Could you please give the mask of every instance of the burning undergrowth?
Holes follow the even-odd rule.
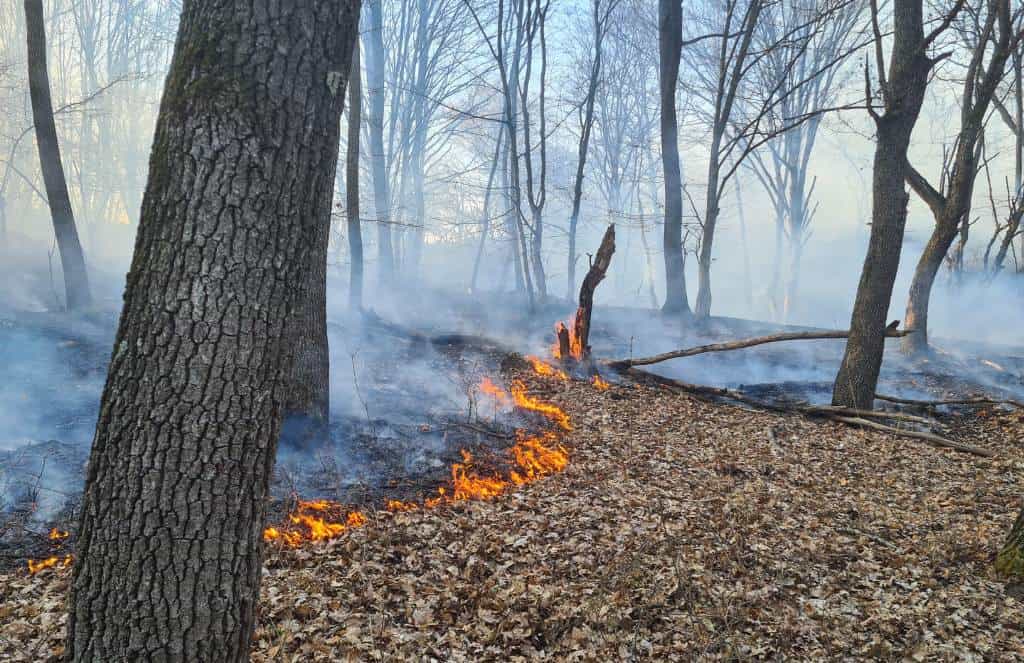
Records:
[[[561,437],[573,427],[567,414],[547,400],[553,387],[571,379],[564,371],[538,358],[525,359],[481,337],[460,334],[426,337],[368,315],[355,327],[332,325],[332,414],[327,438],[313,448],[282,442],[272,483],[266,540],[287,549],[334,538],[365,524],[374,511],[419,511],[471,500],[489,499],[563,470],[570,459]],[[32,573],[72,563],[74,536],[48,537],[47,531],[74,531],[94,413],[106,362],[88,354],[94,368],[70,374],[63,387],[74,391],[88,385],[90,398],[67,409],[58,398],[47,413],[51,420],[74,417],[74,428],[59,423],[52,431],[34,432],[0,450],[0,516],[0,564],[26,564]],[[54,337],[44,342],[55,350],[79,356],[91,344]],[[30,401],[38,406],[46,397],[36,394]],[[53,437],[47,441],[31,441],[35,437]]]
[[[368,511],[379,509],[400,513],[431,509],[471,500],[487,500],[566,469],[570,455],[561,442],[561,435],[573,429],[568,415],[559,407],[534,394],[520,373],[531,378],[569,381],[569,374],[538,358],[506,355],[495,372],[480,374],[481,357],[467,358],[476,351],[450,345],[441,353],[457,371],[471,365],[475,379],[466,392],[466,402],[461,411],[438,412],[427,409],[414,413],[423,423],[411,430],[405,442],[422,452],[413,459],[393,450],[390,457],[402,464],[379,476],[374,487],[364,480],[357,491],[350,488],[343,495],[328,487],[329,498],[280,500],[279,505],[293,504],[291,510],[263,532],[266,541],[290,547],[332,539],[366,523]],[[382,440],[373,430],[362,439],[372,449]],[[439,472],[437,466],[453,450],[458,455]],[[292,490],[292,495],[308,495],[317,488],[309,485],[303,490]],[[293,454],[292,469],[301,471]],[[465,375],[455,381],[466,385]],[[432,454],[422,454],[424,449],[432,450]]]

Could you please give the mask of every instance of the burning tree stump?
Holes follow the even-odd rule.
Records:
[[[606,231],[599,248],[581,285],[578,308],[574,318],[571,331],[561,322],[556,327],[558,355],[563,360],[571,358],[581,361],[588,361],[590,354],[589,337],[594,293],[600,282],[604,279],[615,249],[615,233],[614,224],[610,224]]]

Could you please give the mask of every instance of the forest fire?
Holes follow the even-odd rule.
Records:
[[[593,386],[599,390],[603,391],[609,389],[611,385],[599,375],[594,375],[592,382]]]
[[[57,566],[59,564],[63,567],[69,567],[72,563],[73,559],[72,555],[66,555],[62,558],[57,556],[53,556],[48,558],[36,561],[31,559],[27,560],[29,573],[33,575],[45,569]]]
[[[66,531],[59,530],[55,527],[50,530],[48,537],[50,541],[57,541],[65,539],[69,537],[70,533]]]
[[[528,355],[525,358],[531,365],[534,370],[538,375],[548,377],[556,377],[564,381],[569,381],[569,374],[536,357]],[[485,378],[485,380],[490,381]]]
[[[340,504],[326,500],[317,500],[313,501],[299,501],[295,509],[288,517],[289,522],[297,528],[282,530],[275,527],[267,527],[263,532],[264,541],[279,541],[294,548],[304,542],[324,541],[335,538],[349,529],[364,525],[368,518],[360,511],[350,511],[344,517],[340,516],[343,509]]]
[[[507,477],[498,472],[481,474],[475,468],[475,457],[466,449],[461,450],[461,462],[452,463],[449,485],[438,487],[435,495],[420,502],[386,499],[384,507],[389,512],[410,512],[468,500],[485,500],[495,498],[515,486],[520,486],[564,470],[568,463],[568,452],[558,444],[558,434],[550,430],[534,436],[518,429],[515,443],[509,450],[511,468]],[[300,501],[282,526],[264,528],[264,541],[280,543],[288,547],[297,547],[307,543],[334,539],[349,530],[364,525],[368,519],[362,511],[346,511],[341,504],[327,500]],[[499,403],[538,413],[553,422],[564,432],[573,429],[568,415],[556,405],[542,401],[528,394],[525,383],[515,379],[508,392],[485,376],[478,389]],[[537,375],[568,380],[568,375],[536,358],[529,359]]]

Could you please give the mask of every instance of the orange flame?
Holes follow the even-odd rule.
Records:
[[[526,356],[525,358],[532,366],[534,370],[538,375],[548,377],[556,377],[564,381],[569,381],[569,376],[564,371],[560,370],[538,358],[534,356]]]
[[[566,329],[569,332],[570,356],[577,360],[583,360],[583,350],[582,343],[574,331],[576,327],[575,322],[575,317],[579,315],[579,311],[574,315],[574,321],[569,327],[562,321],[557,322],[555,326],[556,336],[556,341],[552,347],[552,354],[555,359],[568,359],[562,356],[561,349],[557,339]]]
[[[511,392],[515,405],[523,409],[536,412],[552,420],[561,428],[566,431],[572,430],[571,422],[567,414],[557,406],[540,400],[527,394],[525,384],[519,380],[514,380],[511,386]]]
[[[27,560],[28,569],[30,574],[35,574],[45,569],[57,566],[59,562],[62,567],[69,567],[72,563],[73,559],[72,555],[67,555],[62,558],[56,556],[41,560],[36,561],[31,559]]]
[[[497,473],[485,475],[475,471],[473,455],[467,450],[461,450],[462,462],[452,463],[450,486],[438,488],[435,496],[425,498],[422,503],[389,499],[385,501],[385,508],[392,512],[410,512],[462,501],[491,499],[507,491],[510,487],[522,485],[564,470],[568,463],[568,452],[558,444],[558,434],[549,431],[537,436],[529,436],[518,430],[515,444],[509,451],[515,469],[506,478]],[[291,548],[305,543],[335,538],[349,529],[362,526],[367,522],[366,515],[357,511],[349,512],[344,522],[325,520],[341,510],[341,505],[327,500],[301,501],[288,519],[294,527],[283,530],[273,527],[265,528],[263,536],[266,541],[279,541]],[[572,430],[569,417],[557,406],[543,402],[527,394],[525,384],[517,380],[512,383],[511,394],[486,377],[478,389],[503,403],[512,402],[518,407],[539,413],[555,422],[564,431]],[[550,367],[554,376],[562,372]]]
[[[610,388],[610,383],[601,378],[598,374],[593,377],[593,386],[599,390],[606,390]]]
[[[70,533],[67,531],[58,530],[57,528],[52,528],[47,537],[51,540],[61,540],[69,537]]]
[[[297,527],[281,530],[275,527],[266,527],[262,535],[266,542],[279,541],[290,547],[295,547],[305,542],[323,541],[336,538],[349,529],[363,526],[368,520],[363,513],[357,511],[349,512],[342,520],[340,513],[342,509],[340,504],[326,500],[317,500],[313,501],[299,501],[295,510],[288,517],[288,521]]]
[[[509,396],[503,389],[495,384],[489,377],[484,377],[479,386],[479,391],[483,394],[490,396],[500,404],[505,404],[509,402]]]

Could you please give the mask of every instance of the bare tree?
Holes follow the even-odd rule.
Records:
[[[25,0],[25,6],[30,93],[39,157],[55,234],[60,253],[65,287],[66,305],[68,310],[78,310],[90,305],[92,300],[83,251],[79,238],[66,182],[56,130],[47,69],[46,40],[42,0]]]
[[[762,20],[755,29],[754,47],[765,54],[756,65],[747,85],[767,90],[782,81],[782,89],[795,91],[780,98],[778,113],[785,122],[808,116],[807,121],[790,128],[779,138],[752,152],[749,165],[772,202],[776,226],[775,256],[769,295],[773,300],[772,310],[781,310],[783,319],[788,319],[798,296],[802,253],[816,208],[813,198],[816,179],[809,177],[808,169],[823,117],[821,113],[835,104],[838,92],[845,81],[842,64],[853,54],[860,38],[860,32],[857,28],[866,3],[860,1],[843,3],[830,12],[828,3],[821,0],[791,0],[766,7]],[[790,34],[792,43],[808,42],[805,55],[791,62],[790,49],[781,46],[780,34]],[[788,248],[785,287],[781,287],[783,240]],[[822,22],[813,20],[815,16],[829,14],[829,20]],[[781,290],[781,306],[777,304]]]
[[[339,145],[339,123],[358,25],[358,2],[293,1],[286,3],[186,3],[159,114],[137,242],[88,467],[70,601],[67,655],[72,660],[248,660],[262,570],[262,534],[269,483],[292,366],[292,315],[309,280],[330,211]]]
[[[907,182],[918,196],[927,204],[935,219],[935,228],[918,262],[910,288],[904,324],[916,332],[902,339],[902,350],[912,355],[928,350],[928,313],[931,290],[937,273],[952,244],[969,216],[983,142],[983,131],[992,100],[1003,77],[1007,61],[1022,39],[1020,20],[1024,9],[1011,10],[1010,0],[973,0],[965,11],[972,25],[970,54],[960,99],[960,128],[939,185],[935,186],[910,163],[906,169]]]
[[[666,279],[666,291],[663,312],[675,314],[690,314],[690,309],[686,288],[682,230],[682,186],[678,142],[678,123],[676,115],[676,93],[682,44],[682,17],[681,0],[659,0],[659,76],[661,96],[661,145],[664,180],[664,196],[665,214],[663,244]]]
[[[909,199],[904,183],[910,174],[907,153],[912,132],[919,116],[932,69],[943,56],[930,58],[927,51],[954,19],[964,4],[960,0],[929,34],[925,36],[923,0],[894,0],[892,51],[887,73],[884,64],[883,40],[877,3],[871,2],[871,18],[875,39],[876,72],[883,105],[880,113],[873,107],[869,72],[865,65],[866,95],[869,113],[876,125],[876,146],[873,169],[873,194],[871,235],[851,318],[850,333],[841,365],[833,388],[833,404],[861,409],[872,409],[884,349],[886,320],[901,251]]]
[[[346,205],[348,238],[350,257],[350,278],[349,305],[354,312],[362,309],[364,263],[360,213],[359,188],[359,165],[361,110],[362,106],[360,54],[359,43],[357,39],[353,51],[351,72],[349,80],[349,96],[346,159]]]
[[[1014,177],[1007,194],[1009,208],[1006,222],[998,227],[994,240],[1002,233],[1002,238],[991,268],[993,273],[997,274],[1002,270],[1015,238],[1021,236],[1021,257],[1024,258],[1024,235],[1021,225],[1024,214],[1024,42],[1019,42],[1012,55],[1011,71],[1009,91],[1013,100],[1007,105],[998,94],[993,97],[993,101],[1001,117],[1014,136]],[[1024,262],[1020,262],[1017,269],[1024,269]]]
[[[576,173],[573,181],[572,206],[570,217],[568,242],[567,289],[566,299],[572,301],[576,289],[576,241],[581,201],[583,196],[583,183],[589,145],[594,124],[595,102],[602,73],[603,44],[614,12],[618,4],[618,0],[592,0],[590,13],[592,28],[593,46],[585,97],[581,105],[580,120],[580,135],[578,144]]]
[[[364,36],[366,51],[366,72],[368,92],[368,105],[367,126],[369,137],[369,152],[374,190],[374,206],[378,231],[377,235],[378,251],[378,278],[383,283],[390,283],[395,275],[396,263],[392,238],[391,194],[388,177],[384,139],[385,87],[385,53],[383,35],[383,10],[381,0],[367,0],[366,4],[369,27]]]

